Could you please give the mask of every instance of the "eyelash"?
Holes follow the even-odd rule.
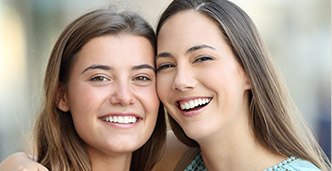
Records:
[[[169,68],[174,67],[174,65],[169,63],[164,63],[166,64],[162,64],[158,66],[157,71],[157,72],[161,70]]]
[[[202,62],[210,60],[212,60],[214,59],[210,56],[201,56],[197,57],[194,61],[194,63],[197,62]]]
[[[199,63],[210,60],[213,60],[213,57],[209,56],[200,56],[196,58],[193,63],[199,62],[197,63]],[[174,67],[174,65],[170,63],[164,63],[166,64],[162,64],[158,66],[157,71],[158,73],[161,69],[162,70],[169,68]]]
[[[90,81],[99,82],[109,81],[110,79],[104,76],[94,76],[96,77],[92,77],[90,80]]]
[[[136,77],[132,80],[143,81],[151,81],[151,79],[149,77],[145,76],[138,76]]]

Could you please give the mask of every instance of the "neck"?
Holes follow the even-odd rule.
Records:
[[[271,152],[265,148],[258,142],[256,140],[248,124],[240,122],[231,128],[227,128],[227,130],[219,131],[221,133],[218,133],[208,139],[199,142],[201,150],[202,155],[205,165],[209,171],[224,171],[253,170],[262,170],[280,162],[286,158],[275,154]]]

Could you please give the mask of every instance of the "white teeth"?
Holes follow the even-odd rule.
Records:
[[[103,117],[101,118],[103,121],[115,123],[128,124],[135,123],[137,122],[137,118],[133,116],[106,116],[108,117]]]
[[[181,110],[186,110],[194,108],[200,105],[206,104],[210,102],[210,99],[206,98],[202,98],[204,99],[197,99],[184,102],[180,102],[180,106]]]

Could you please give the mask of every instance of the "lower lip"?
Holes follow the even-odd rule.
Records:
[[[200,114],[205,108],[205,107],[209,106],[207,105],[202,107],[201,107],[194,110],[188,111],[186,111],[180,110],[181,114],[185,117],[192,117]]]
[[[113,128],[128,129],[135,127],[141,122],[141,120],[140,118],[137,122],[129,124],[122,124],[118,123],[108,122],[101,120],[100,121],[104,124]]]

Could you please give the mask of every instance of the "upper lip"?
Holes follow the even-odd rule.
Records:
[[[111,112],[106,114],[104,114],[97,117],[99,118],[111,116],[133,116],[140,119],[144,117],[134,112]]]

